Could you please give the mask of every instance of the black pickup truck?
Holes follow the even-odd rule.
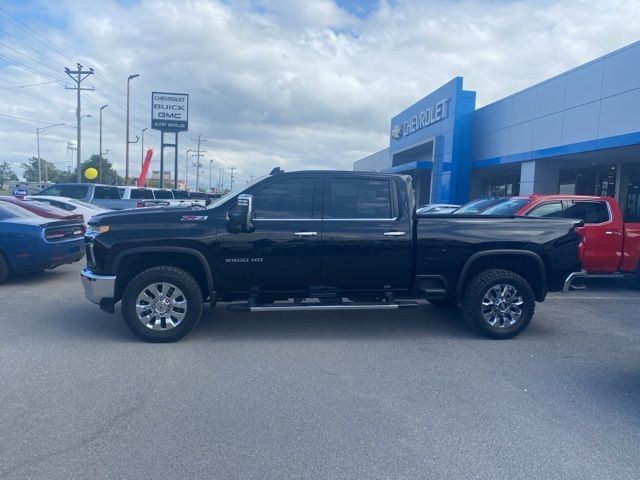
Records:
[[[328,171],[305,171],[285,173],[275,168],[272,174],[216,200],[207,208],[150,208],[101,214],[91,219],[86,237],[87,266],[81,275],[87,298],[112,314],[117,301],[122,300],[122,314],[128,327],[142,339],[154,342],[176,341],[196,326],[203,312],[203,302],[229,302],[227,309],[247,311],[393,309],[418,306],[417,299],[425,299],[437,306],[460,306],[467,324],[479,333],[492,338],[511,338],[524,330],[532,319],[536,301],[543,301],[549,290],[560,289],[567,274],[579,269],[577,220],[451,215],[418,216],[415,211],[413,187],[409,176],[372,173]]]

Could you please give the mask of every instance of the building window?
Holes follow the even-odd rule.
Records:
[[[614,165],[601,165],[583,168],[569,169],[560,170],[559,183],[559,194],[592,195],[610,197],[614,197],[616,192],[616,183],[617,167]]]
[[[484,195],[493,197],[496,196],[514,196],[519,195],[520,179],[519,174],[509,174],[491,177],[484,178]]]

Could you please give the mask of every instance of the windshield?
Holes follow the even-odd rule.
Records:
[[[477,214],[482,212],[489,207],[505,200],[506,199],[487,198],[483,198],[469,202],[458,209],[453,213],[458,214]]]
[[[207,209],[215,208],[225,203],[228,199],[240,194],[247,189],[267,178],[269,176],[262,176],[251,183],[237,187],[236,188],[210,204]]]
[[[507,215],[505,216],[513,215],[524,206],[529,203],[529,198],[520,198],[518,199],[513,199],[501,202],[483,211],[481,215]]]
[[[42,190],[38,195],[49,196],[58,196],[72,198],[77,199],[81,199],[86,197],[88,193],[88,186],[84,185],[53,185]]]

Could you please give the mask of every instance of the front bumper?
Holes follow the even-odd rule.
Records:
[[[101,306],[104,300],[113,300],[115,293],[115,288],[116,276],[107,276],[95,274],[85,267],[81,272],[81,280],[85,291],[85,295],[88,300]]]

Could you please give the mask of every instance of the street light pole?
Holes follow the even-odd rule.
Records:
[[[129,185],[129,143],[136,143],[138,140],[135,142],[130,142],[129,139],[130,115],[130,80],[140,76],[138,74],[128,75],[127,82],[127,91],[126,114],[126,139],[125,162],[125,185]]]
[[[103,110],[109,105],[103,105],[100,109],[100,113],[99,136],[99,182],[102,183],[103,181],[103,168],[102,145],[102,126]]]
[[[189,152],[195,151],[191,149],[187,149],[185,155],[185,190],[188,190],[188,172],[189,156]]]
[[[147,129],[148,131],[148,128],[144,128],[142,129],[141,138],[141,167],[143,166],[144,162],[144,134]]]
[[[213,160],[210,160],[209,185],[209,192],[213,191],[212,190],[212,168]]]
[[[65,125],[64,123],[59,123],[44,127],[36,128],[37,136],[37,146],[38,168],[38,182],[40,187],[42,181],[42,173],[40,153],[40,141],[39,139],[40,133],[55,127]]]

